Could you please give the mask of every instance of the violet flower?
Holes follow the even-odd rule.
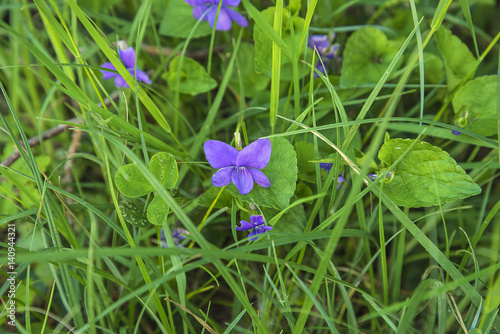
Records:
[[[254,230],[248,235],[249,241],[254,241],[258,239],[257,235],[261,234],[266,233],[272,229],[272,227],[265,225],[264,219],[262,215],[250,215],[250,223],[244,220],[240,221],[241,226],[236,228],[236,230],[241,231],[247,231]]]
[[[222,0],[222,4],[217,21],[216,30],[226,31],[230,29],[233,21],[234,21],[239,25],[243,27],[248,27],[248,22],[245,17],[231,8],[239,6],[240,0]],[[213,28],[215,21],[220,0],[185,0],[185,2],[193,6],[193,15],[195,19],[204,21],[208,19],[209,25]]]
[[[329,173],[333,165],[332,163],[320,163],[320,168],[326,170],[328,174]],[[340,174],[339,173],[337,180],[337,190],[340,189],[341,185],[345,180],[345,178]]]
[[[149,84],[152,83],[150,79],[146,73],[138,68],[135,68],[136,59],[136,55],[135,50],[130,46],[127,50],[119,50],[119,55],[129,73],[139,81]],[[101,70],[104,79],[108,79],[115,78],[115,86],[118,88],[129,88],[129,86],[125,80],[122,76],[116,73],[110,72],[105,70]],[[107,69],[116,70],[116,69],[111,62],[107,62],[103,64],[100,66]]]
[[[325,68],[327,68],[330,61],[336,58],[340,60],[337,56],[339,49],[339,44],[332,44],[335,34],[333,33],[329,35],[312,35],[309,37],[308,44],[311,49],[316,49],[318,52],[321,58],[314,67],[321,73],[325,74]],[[314,78],[318,78],[319,76],[315,71]]]
[[[240,194],[248,194],[253,188],[254,181],[262,187],[269,187],[271,184],[267,176],[260,170],[266,167],[270,160],[271,152],[271,143],[269,139],[264,138],[256,141],[247,146],[240,151],[233,147],[220,141],[212,140],[208,140],[204,145],[204,150],[209,164],[216,169],[220,169],[212,176],[212,184],[217,187],[225,186],[233,182],[238,189]]]
[[[175,245],[176,247],[185,248],[179,243],[183,240],[187,238],[185,234],[189,234],[189,231],[183,228],[176,228],[171,230],[172,237]],[[166,243],[166,237],[163,228],[161,230],[161,244],[163,248],[168,248],[167,244]]]

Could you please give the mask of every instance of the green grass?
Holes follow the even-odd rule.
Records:
[[[291,1],[276,1],[276,15],[271,23],[261,11],[273,5],[269,2],[243,0],[237,10],[249,20],[249,28],[238,26],[196,37],[207,21],[194,23],[182,38],[159,31],[164,17],[169,1],[33,1],[1,3],[0,100],[0,152],[3,165],[0,169],[1,276],[9,279],[9,227],[15,226],[15,328],[8,321],[10,281],[0,285],[3,307],[0,314],[1,331],[29,333],[387,333],[499,333],[500,243],[499,135],[488,136],[467,127],[459,137],[450,133],[456,127],[452,100],[471,79],[494,74],[499,70],[500,8],[487,1]],[[381,176],[373,183],[368,176],[388,135],[392,138],[422,139],[447,151],[483,190],[479,195],[426,208],[402,208],[384,189],[386,184]],[[284,138],[296,147],[299,171],[294,196],[281,208],[253,207],[224,188],[211,188],[212,169],[206,160],[202,144],[211,138],[235,145],[234,133],[240,133],[244,147],[259,138]],[[368,24],[379,27],[389,39],[401,41],[394,56],[376,80],[342,88],[339,81],[344,69],[330,66],[327,76],[315,69],[319,55],[307,51],[308,36],[335,32],[342,53],[350,36]],[[434,35],[443,24],[468,47],[475,59],[473,70],[462,74],[455,90],[449,91],[444,68],[439,82],[428,81],[439,72],[427,59],[429,52],[442,59]],[[136,199],[124,198],[113,181],[120,166],[134,163],[156,191]],[[162,225],[133,226],[120,209],[123,200],[134,201],[142,215],[156,195],[171,208]],[[194,96],[179,92],[179,86],[190,78],[181,66],[186,57],[197,60],[217,83],[217,88]],[[176,186],[168,191],[147,165],[156,152],[172,153],[180,171]],[[258,26],[273,45],[269,52],[270,72],[256,74],[252,57],[240,58],[253,42],[253,26]],[[153,84],[139,83],[119,59],[116,41],[124,40],[137,51],[137,67],[147,72]],[[262,212],[273,230],[255,242],[248,242],[246,233],[234,229],[253,212]],[[98,67],[109,60],[132,89],[117,89],[111,80],[103,80]],[[160,247],[160,228],[188,230],[181,248],[167,232],[167,248]],[[163,76],[174,56],[181,55],[175,86],[169,87]],[[71,128],[30,147],[27,141],[70,121]],[[20,156],[12,165],[4,165],[17,146]],[[329,173],[319,167],[322,158],[334,163]],[[383,168],[394,173],[409,150],[392,165]],[[495,105],[500,116],[500,76]],[[270,77],[269,85],[260,85],[261,74]],[[337,190],[339,173],[346,179]],[[300,151],[298,143],[307,143],[307,150]]]

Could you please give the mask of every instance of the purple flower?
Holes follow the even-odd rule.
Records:
[[[225,186],[233,182],[238,189],[240,194],[248,194],[253,188],[253,183],[255,182],[263,187],[269,187],[271,184],[266,175],[260,170],[266,167],[270,160],[271,152],[271,143],[269,139],[264,138],[256,141],[247,146],[240,151],[233,147],[220,141],[212,140],[208,140],[204,145],[204,150],[209,164],[216,169],[220,169],[212,176],[212,184],[217,187]]]
[[[186,234],[190,234],[189,231],[183,228],[176,228],[171,230],[172,237],[174,242],[175,246],[182,248],[184,247],[179,243],[183,240],[186,239]],[[166,237],[163,228],[161,230],[161,243],[163,248],[168,248],[167,244],[166,243]]]
[[[333,33],[329,35],[312,35],[309,37],[308,44],[311,49],[317,49],[321,58],[314,67],[321,73],[326,74],[325,69],[333,58],[341,59],[337,56],[339,49],[339,44],[332,44],[335,34]],[[318,78],[319,76],[315,71],[314,78]]]
[[[136,54],[133,48],[129,47],[128,49],[124,50],[119,50],[119,55],[129,73],[139,81],[149,84],[151,84],[151,81],[147,74],[138,68],[135,70]],[[121,87],[126,88],[130,87],[122,76],[116,73],[110,72],[105,70],[101,70],[104,79],[108,79],[115,78],[115,85],[117,88]],[[107,69],[116,70],[110,61],[105,63],[100,66]]]
[[[236,230],[241,231],[249,231],[253,229],[253,231],[249,234],[248,239],[249,237],[249,241],[254,241],[258,239],[257,235],[260,234],[266,233],[271,230],[272,230],[272,227],[264,225],[266,224],[262,215],[251,215],[250,219],[250,223],[244,220],[240,221],[241,226],[240,227],[236,227]]]
[[[452,134],[455,135],[459,135],[463,133],[461,132],[456,130],[452,130]]]
[[[374,180],[379,177],[377,176],[379,175],[372,173],[367,175],[369,179],[370,178],[372,181],[376,181]]]
[[[233,21],[234,21],[239,25],[243,27],[248,27],[248,21],[242,15],[231,8],[239,6],[240,0],[222,0],[222,4],[217,21],[216,30],[226,31],[230,29]],[[209,24],[213,28],[215,21],[220,0],[184,0],[189,4],[193,6],[193,16],[198,20],[202,19],[202,21],[208,20]]]
[[[328,174],[329,173],[333,165],[332,163],[320,163],[320,168],[326,170]]]

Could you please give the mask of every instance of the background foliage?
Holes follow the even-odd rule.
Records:
[[[1,161],[0,189],[1,275],[8,279],[8,224],[15,224],[16,327],[8,324],[8,280],[1,284],[3,306],[0,319],[2,330],[25,333],[255,333],[500,333],[500,282],[499,273],[500,222],[499,161],[500,95],[499,72],[500,4],[492,0],[349,1],[345,0],[242,1],[237,10],[250,21],[247,28],[233,24],[230,31],[214,31],[207,22],[194,20],[191,6],[181,0],[35,1],[4,1],[0,5]],[[204,141],[214,139],[235,145],[235,131],[245,146],[263,136],[272,139],[272,157],[264,172],[272,183],[268,189],[255,185],[250,195],[241,195],[233,184],[220,189],[211,185],[212,170],[202,151]],[[234,230],[241,220],[249,221],[250,214],[262,214],[273,230],[250,243],[246,233]],[[117,50],[125,44],[136,49],[136,66],[147,73],[153,84],[138,83],[121,62]],[[333,60],[308,46],[310,35],[326,35],[340,47]],[[103,80],[98,67],[110,61],[131,88],[117,90],[112,80]],[[320,168],[320,163],[332,163],[330,171]],[[181,243],[174,229],[187,237]]]

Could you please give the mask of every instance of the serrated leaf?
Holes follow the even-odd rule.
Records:
[[[169,206],[161,196],[155,196],[149,205],[147,211],[147,218],[151,224],[156,225],[163,225],[165,222],[168,215],[169,210]]]
[[[144,213],[142,208],[138,206],[134,203],[130,201],[121,201],[119,204],[119,208],[122,215],[125,221],[130,224],[137,227],[148,227],[149,223],[145,213]]]
[[[458,90],[453,99],[452,103],[455,114],[461,116],[465,114],[467,122],[465,129],[475,132],[484,136],[489,136],[494,135],[498,132],[497,123],[497,99],[498,75],[491,75],[489,76],[482,76],[468,82]]]
[[[145,177],[135,164],[127,164],[118,169],[115,176],[115,182],[116,186],[120,192],[124,195],[128,197],[139,197],[147,194],[154,191],[154,187],[150,183]]]
[[[197,21],[193,15],[193,9],[194,7],[188,4],[183,0],[169,0],[164,12],[162,20],[160,25],[159,32],[162,35],[183,38],[187,38]],[[201,22],[193,33],[192,38],[206,36],[211,34],[212,29],[207,22]]]
[[[272,48],[273,42],[265,33],[261,26],[257,24],[254,27],[253,36],[255,44],[255,54],[254,63],[255,71],[261,74],[270,73],[272,64]],[[294,54],[302,54],[303,48],[302,50],[298,50],[301,40],[304,23],[304,19],[298,16],[290,17],[290,13],[285,10],[282,15],[282,27],[281,38],[288,48]],[[291,80],[292,74],[291,65],[288,58],[283,56],[282,59],[282,67],[281,80]],[[274,23],[275,7],[269,7],[261,12],[272,27]],[[310,72],[310,69],[304,68],[299,74],[300,78]],[[290,18],[293,23],[294,37],[291,36],[290,23]],[[311,59],[312,51],[308,50],[306,59]]]
[[[177,181],[178,177],[178,170],[175,158],[172,154],[164,152],[159,152],[154,155],[151,159],[149,166],[149,168],[154,175],[159,179],[161,183],[165,188],[170,189],[174,187]]]
[[[357,86],[355,85],[370,83],[376,83],[384,73],[389,65],[395,57],[399,49],[403,43],[401,40],[388,40],[385,34],[377,28],[371,27],[366,27],[356,31],[348,38],[343,56],[343,60],[342,71],[339,84],[343,87]],[[400,67],[401,59],[396,66],[395,69]]]
[[[465,44],[447,28],[442,25],[436,32],[435,37],[439,49],[444,59],[447,78],[448,91],[453,91],[467,75],[467,74],[475,69],[476,59]]]
[[[456,162],[449,154],[438,147],[422,141],[418,141],[393,170],[394,176],[391,182],[383,185],[383,190],[396,205],[407,207],[428,207],[480,194],[481,189],[472,179]],[[386,167],[390,166],[412,145],[415,140],[409,139],[392,139],[384,143],[378,154],[379,158]]]
[[[234,196],[248,203],[254,203],[260,206],[269,207],[282,210],[289,206],[290,199],[294,194],[297,178],[297,161],[296,154],[291,143],[287,140],[281,137],[270,138],[272,147],[270,162],[262,171],[269,179],[271,183],[271,187],[264,188],[256,184],[251,192],[246,195],[241,195],[236,187],[233,183],[225,188]]]
[[[161,76],[167,81],[167,82],[171,90],[178,90],[182,93],[186,94],[190,94],[194,96],[209,91],[217,86],[217,82],[207,73],[204,67],[194,60],[190,58],[184,57],[182,61],[182,67],[180,77],[179,85],[177,88],[177,77],[181,56],[175,56],[170,64],[169,71]]]

